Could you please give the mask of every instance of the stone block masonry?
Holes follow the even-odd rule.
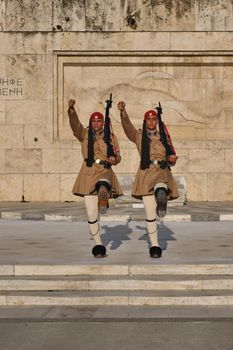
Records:
[[[211,1],[162,1],[143,0],[105,1],[101,0],[87,1],[4,1],[0,3],[0,201],[20,201],[23,197],[30,201],[79,201],[71,192],[73,184],[81,165],[82,159],[79,142],[74,139],[68,123],[67,112],[67,99],[77,98],[77,110],[84,125],[87,126],[90,113],[95,110],[103,111],[106,98],[111,91],[114,101],[111,114],[114,131],[118,137],[122,153],[122,163],[116,167],[116,174],[124,180],[133,178],[137,169],[139,157],[133,144],[125,137],[116,107],[118,100],[126,100],[128,113],[136,127],[141,127],[144,111],[153,108],[160,100],[164,109],[163,117],[170,131],[179,159],[173,171],[182,187],[180,196],[189,201],[233,201],[233,169],[232,165],[233,137],[232,105],[233,87],[232,81],[233,73],[233,6],[231,0]],[[126,187],[127,196],[130,190]]]

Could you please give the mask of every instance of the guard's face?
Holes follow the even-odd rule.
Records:
[[[92,128],[92,129],[96,132],[100,131],[103,127],[104,122],[102,118],[98,118],[91,120]]]
[[[152,130],[156,129],[156,128],[158,121],[157,117],[155,116],[149,116],[145,119],[146,121],[146,123],[147,129]]]

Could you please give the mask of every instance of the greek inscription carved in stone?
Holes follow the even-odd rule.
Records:
[[[23,95],[23,87],[22,89],[23,83],[23,79],[21,78],[10,78],[0,77],[0,96],[11,96],[13,95],[18,96]]]

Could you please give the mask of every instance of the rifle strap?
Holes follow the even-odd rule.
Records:
[[[176,152],[171,140],[171,138],[167,128],[164,122],[163,123],[164,131],[166,135],[167,139],[169,145],[171,150],[171,154],[176,154]]]

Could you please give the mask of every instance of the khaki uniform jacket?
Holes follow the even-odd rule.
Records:
[[[169,193],[168,195],[168,199],[174,199],[180,196],[179,195],[175,180],[170,169],[169,168],[161,169],[159,165],[155,165],[151,164],[148,168],[144,170],[140,169],[140,164],[137,171],[135,180],[133,184],[132,192],[132,196],[136,198],[142,199],[142,196],[154,194],[154,186],[159,183],[164,183],[167,185]],[[135,143],[139,153],[141,156],[141,148],[142,130],[140,129],[137,130],[132,124],[130,120],[126,114],[121,117],[123,127],[128,139]],[[151,139],[150,146],[150,160],[166,160],[166,153],[165,148],[160,140],[160,135],[157,130],[150,138]]]
[[[92,167],[87,167],[85,160],[82,165],[72,190],[73,194],[79,196],[83,196],[93,194],[97,194],[95,188],[96,184],[100,179],[104,179],[108,180],[112,187],[112,197],[115,198],[123,194],[121,188],[115,175],[111,167],[107,169],[101,164],[97,164],[93,163]],[[88,151],[88,128],[84,128],[79,119],[75,110],[68,109],[68,112],[70,124],[74,135],[81,143],[82,154],[84,159],[87,159]],[[97,136],[94,142],[94,159],[107,160],[107,146],[103,139],[104,133]],[[111,133],[111,142],[113,146],[115,151],[119,151],[119,148],[116,136]]]

